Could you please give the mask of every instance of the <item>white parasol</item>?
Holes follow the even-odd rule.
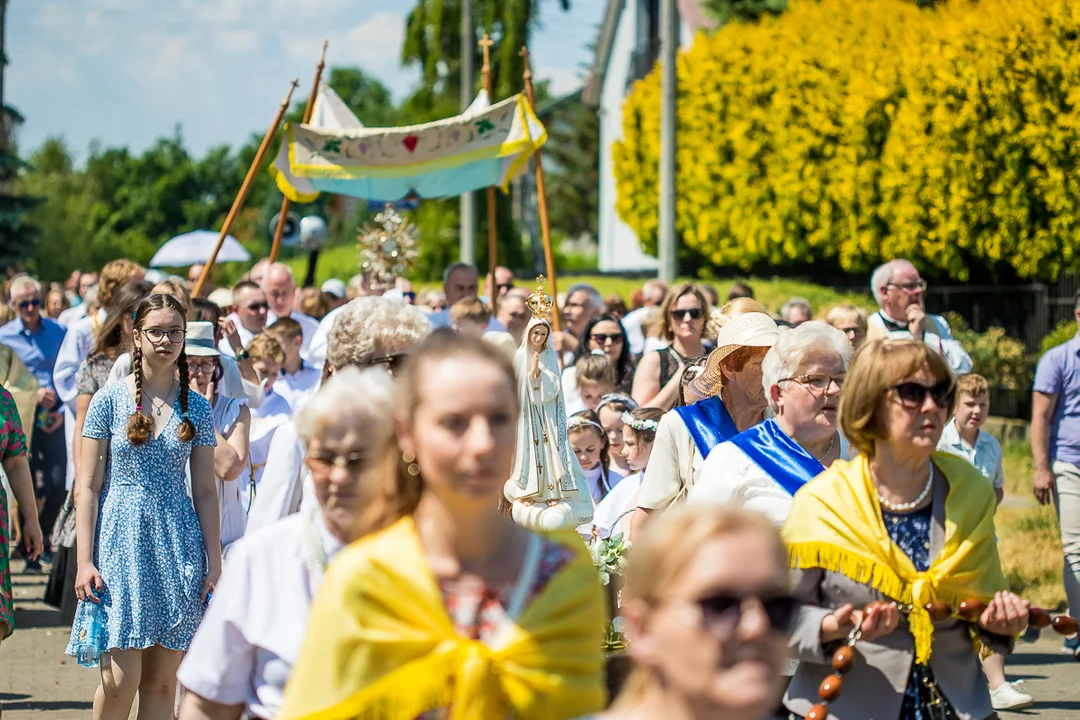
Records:
[[[208,261],[218,240],[219,233],[213,231],[197,230],[174,237],[162,245],[150,262],[150,267],[186,267],[197,264],[203,264]],[[227,236],[216,258],[216,262],[247,262],[251,260],[250,254],[233,236]]]

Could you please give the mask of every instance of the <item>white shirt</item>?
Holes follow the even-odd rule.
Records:
[[[986,432],[980,430],[974,446],[969,445],[961,436],[952,417],[943,431],[937,447],[938,450],[959,456],[967,460],[992,482],[994,489],[1004,489],[1003,451],[996,438]]]
[[[221,544],[223,548],[241,538],[245,533],[247,507],[242,498],[243,490],[248,484],[246,474],[242,474],[232,481],[226,481],[221,478],[216,478],[218,491]],[[242,407],[246,406],[246,401],[222,396],[218,398],[213,408],[214,425],[224,437],[235,427]]]
[[[243,705],[253,716],[274,718],[282,709],[284,688],[302,648],[312,601],[322,577],[320,571],[312,572],[309,563],[310,523],[314,524],[327,559],[334,556],[344,545],[326,529],[319,510],[313,510],[314,518],[306,514],[290,517],[243,538],[231,550],[220,582],[177,675],[182,685],[202,697],[223,705]]]
[[[308,352],[308,359],[315,367],[321,367],[325,365],[327,352],[328,336],[337,315],[349,304],[347,303],[334,309],[327,313],[319,323],[315,333],[313,334],[310,346]]]
[[[452,323],[449,308],[443,310],[428,316],[432,330],[439,328],[450,328]],[[498,331],[506,332],[507,328],[493,316],[490,316],[486,332]]]
[[[55,389],[59,398],[63,404],[65,441],[67,448],[66,487],[70,491],[74,482],[74,454],[73,450],[76,414],[75,401],[77,396],[76,377],[78,369],[88,356],[93,347],[95,322],[99,325],[106,319],[105,309],[100,309],[93,318],[85,318],[85,303],[79,306],[83,308],[84,317],[74,321],[68,330],[60,347],[53,369],[53,380]]]
[[[249,453],[251,470],[242,490],[242,500],[246,509],[251,507],[253,486],[257,495],[272,441],[275,436],[277,428],[289,421],[292,413],[291,406],[272,389],[266,396],[261,407],[251,412],[250,441]]]
[[[64,310],[57,319],[57,322],[64,327],[70,327],[78,321],[86,317],[87,309],[87,302],[82,302],[77,305]]]
[[[239,316],[235,313],[231,313],[226,317],[232,321],[235,327],[243,348],[247,348],[256,334],[244,327]],[[223,338],[218,346],[218,350],[224,355],[231,357],[236,357],[233,349],[227,338]]]
[[[959,341],[954,338],[947,320],[942,315],[926,314],[928,322],[923,335],[924,342],[944,357],[955,374],[971,373],[973,366],[970,356]],[[875,337],[887,337],[891,339],[913,339],[913,334],[907,329],[907,322],[895,320],[886,314],[883,309],[867,317],[868,339]],[[890,328],[886,325],[887,321],[895,327]],[[895,326],[900,326],[897,330]]]
[[[613,488],[604,499],[599,502],[594,510],[593,523],[597,530],[601,539],[606,539],[612,535],[624,531],[620,518],[636,508],[636,497],[641,485],[642,473],[638,472],[626,477]]]
[[[296,374],[290,374],[282,369],[273,387],[274,392],[284,398],[291,408],[295,411],[303,401],[315,393],[319,386],[322,373],[319,369],[307,363],[302,361],[301,367]]]
[[[642,324],[651,308],[647,307],[642,307],[630,312],[626,316],[622,318],[622,323],[626,333],[626,339],[631,353],[635,355],[640,355],[644,352],[645,346],[645,336],[642,328]]]
[[[302,344],[300,353],[302,358],[310,360],[308,353],[314,336],[319,327],[319,322],[307,315],[294,310],[290,313],[289,317],[300,324],[302,332]],[[268,311],[266,325],[268,327],[272,325],[278,318],[272,311]]]
[[[743,508],[764,514],[780,528],[785,524],[793,499],[791,495],[736,445],[727,440],[713,449],[698,471],[697,478],[687,497],[687,504],[719,503]],[[839,434],[839,458],[848,460],[851,449],[845,438]]]
[[[266,466],[260,480],[258,490],[248,513],[247,524],[248,532],[254,532],[299,511],[303,503],[305,485],[310,484],[309,472],[304,461],[305,448],[294,422],[290,420],[277,428],[266,458]]]

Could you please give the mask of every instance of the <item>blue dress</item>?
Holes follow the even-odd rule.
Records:
[[[110,441],[105,478],[99,500],[94,561],[105,585],[100,594],[105,626],[91,657],[115,649],[144,649],[156,645],[180,651],[187,650],[204,612],[200,597],[207,569],[202,531],[186,486],[186,473],[192,447],[216,446],[211,406],[200,394],[189,390],[189,417],[196,427],[194,442],[183,443],[177,434],[182,417],[179,398],[174,402],[173,413],[161,434],[142,446],[131,446],[126,433],[127,421],[136,408],[125,382],[118,383],[95,394],[84,421],[84,437]],[[90,602],[80,600],[67,653],[75,656],[80,646],[80,630],[96,610]]]

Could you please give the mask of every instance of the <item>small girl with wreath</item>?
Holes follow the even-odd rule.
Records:
[[[624,517],[628,517],[636,507],[636,501],[642,478],[651,454],[659,421],[665,412],[657,408],[639,408],[622,414],[623,447],[622,453],[633,473],[622,480],[596,506],[593,519],[594,531],[602,540],[616,534],[628,534],[629,521],[624,522]]]

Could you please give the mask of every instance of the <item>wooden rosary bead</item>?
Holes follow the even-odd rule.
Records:
[[[1069,635],[1077,633],[1080,628],[1076,620],[1068,616],[1062,615],[1054,618],[1052,622],[1053,629],[1060,634],[1065,635]]]
[[[966,620],[973,622],[977,621],[981,615],[987,608],[987,604],[981,600],[972,598],[962,601],[957,609],[957,614]]]
[[[822,704],[817,704],[812,706],[805,716],[805,720],[828,720],[828,710],[826,706]]]
[[[832,666],[838,673],[846,673],[852,668],[855,656],[855,652],[853,648],[849,646],[845,646],[838,649],[834,654],[832,660]]]
[[[937,621],[948,619],[952,613],[952,608],[945,602],[938,600],[926,604],[925,609],[930,616],[932,620]]]
[[[1031,607],[1029,610],[1028,621],[1029,625],[1037,629],[1043,629],[1051,625],[1052,619],[1048,612],[1042,608]]]
[[[842,682],[841,677],[835,674],[831,674],[824,679],[819,687],[819,697],[826,703],[834,701],[840,697],[842,686]]]

